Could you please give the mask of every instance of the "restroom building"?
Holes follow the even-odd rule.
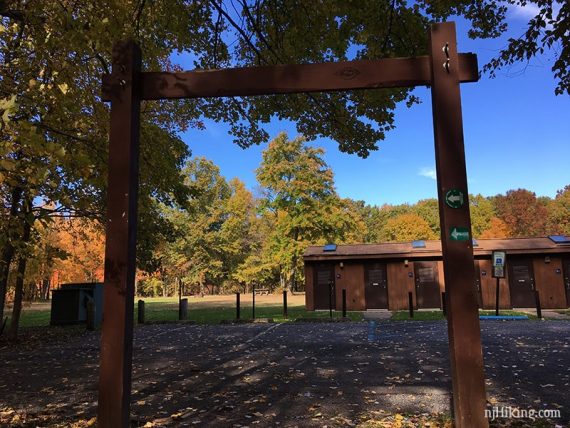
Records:
[[[310,246],[304,254],[306,301],[307,310],[329,309],[329,304],[340,311],[342,303],[342,289],[346,290],[348,310],[360,311],[372,309],[407,310],[410,291],[415,309],[442,308],[442,294],[445,290],[441,241],[414,241],[401,243]],[[499,282],[500,309],[535,307],[534,290],[538,290],[542,308],[570,308],[570,238],[558,235],[549,237],[473,240],[475,279],[473,286],[480,308],[495,309],[497,279],[492,277],[492,251],[497,250],[506,251],[506,277]]]

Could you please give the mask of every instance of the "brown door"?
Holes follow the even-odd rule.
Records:
[[[418,308],[441,308],[440,290],[438,276],[437,262],[414,262],[415,275],[416,281],[416,299]]]
[[[478,305],[478,306],[481,310],[483,307],[482,299],[481,282],[481,271],[480,267],[479,260],[475,260],[474,262],[475,272],[475,289]]]
[[[565,286],[567,303],[567,307],[570,307],[570,259],[563,259],[564,282]]]
[[[387,282],[386,273],[386,266],[382,263],[373,263],[365,266],[365,291],[366,309],[388,309],[388,304]]]
[[[509,264],[509,277],[511,300],[512,307],[525,308],[531,308],[535,306],[534,287],[534,280],[531,260],[520,259],[518,260],[511,260]]]
[[[314,291],[314,299],[315,309],[329,309],[329,305],[333,304],[331,308],[335,309],[334,276],[334,264],[324,264],[322,265],[317,265],[315,270]]]

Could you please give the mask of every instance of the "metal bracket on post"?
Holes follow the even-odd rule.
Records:
[[[488,421],[485,417],[486,394],[478,310],[478,306],[472,287],[475,278],[465,160],[461,106],[459,69],[449,64],[458,64],[455,28],[454,23],[433,24],[430,32],[431,82],[435,143],[437,179],[445,282],[446,288],[447,312],[455,426],[459,428],[473,428],[488,427]]]
[[[136,262],[136,241],[137,219],[139,141],[140,117],[140,94],[139,79],[141,68],[141,54],[137,43],[130,41],[116,44],[113,51],[113,70],[107,91],[111,94],[108,183],[107,188],[108,197],[105,254],[104,303],[105,312],[101,338],[98,415],[98,426],[104,428],[130,427],[130,411],[134,294],[134,289]]]

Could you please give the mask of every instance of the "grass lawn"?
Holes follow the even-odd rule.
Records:
[[[305,311],[305,295],[288,295],[288,319],[283,316],[282,295],[270,295],[256,296],[255,318],[272,318],[274,322],[284,322],[293,321],[299,318],[329,318],[329,311]],[[202,324],[217,324],[224,320],[232,320],[236,318],[235,295],[224,295],[222,296],[206,296],[202,298],[193,296],[188,297],[188,310],[189,320]],[[145,302],[145,322],[173,322],[178,320],[178,297],[142,298]],[[22,313],[20,327],[31,327],[48,326],[50,321],[51,302],[25,303]],[[241,319],[252,319],[252,298],[250,294],[241,296]],[[348,312],[347,317],[355,321],[362,320],[362,312]],[[338,318],[342,317],[341,311],[333,311],[333,317]],[[137,297],[134,310],[136,321],[137,313]],[[11,315],[11,307],[6,312]]]

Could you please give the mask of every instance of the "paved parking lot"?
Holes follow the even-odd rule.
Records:
[[[377,321],[373,336],[367,323],[304,323],[203,326],[174,324],[141,326],[135,329],[132,418],[135,426],[197,426],[351,426],[372,418],[381,418],[391,413],[449,413],[451,401],[446,322],[399,322]],[[98,333],[53,334],[43,340],[36,336],[14,348],[0,344],[0,423],[18,422],[32,426],[65,425],[75,420],[91,420],[96,413],[98,356]],[[515,406],[522,409],[559,409],[562,415],[559,424],[570,422],[567,394],[570,381],[570,323],[565,321],[482,321],[489,405]]]

